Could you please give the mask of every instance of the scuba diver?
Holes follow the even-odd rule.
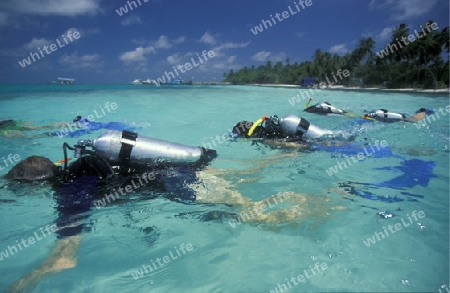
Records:
[[[396,112],[391,112],[385,109],[379,109],[373,110],[363,116],[362,118],[368,120],[376,120],[381,122],[392,123],[401,121],[410,122],[414,123],[423,119],[428,115],[434,114],[434,111],[425,108],[421,108],[416,111],[414,116],[408,118],[405,114],[395,113]]]
[[[144,174],[150,170],[155,171],[175,167],[183,169],[188,167],[193,170],[204,167],[217,156],[216,151],[200,147],[193,147],[138,135],[137,133],[125,130],[121,132],[112,130],[104,133],[94,140],[80,140],[72,147],[66,143],[63,144],[64,159],[54,164],[46,157],[32,156],[22,161],[12,168],[4,177],[9,180],[22,181],[51,180],[57,185],[71,183],[78,180],[80,176],[89,175],[96,175],[99,185],[111,184],[112,179],[118,179],[138,174]],[[69,165],[68,161],[67,150],[74,150],[74,156],[77,160]],[[56,166],[56,164],[63,164],[63,166]]]
[[[292,114],[290,114],[282,118],[275,115],[271,116],[272,117],[264,116],[254,123],[246,121],[242,121],[238,123],[233,127],[232,134],[233,138],[243,137],[248,138],[279,139],[283,139],[287,141],[294,141],[312,139],[316,139],[335,134],[332,131],[323,129],[311,123],[305,119]]]
[[[117,122],[109,122],[105,123],[99,122],[95,122],[88,119],[79,115],[73,119],[73,123],[67,123],[61,130],[52,133],[48,133],[49,136],[57,136],[61,138],[64,137],[78,137],[82,135],[89,134],[93,131],[102,129],[111,130],[116,130],[120,131],[124,130],[133,131],[137,128],[123,123]]]
[[[127,193],[140,186],[146,186],[167,192],[169,199],[191,204],[196,200],[194,191],[185,186],[197,180],[195,171],[203,168],[217,156],[216,151],[199,147],[194,147],[141,136],[135,132],[126,131],[108,131],[92,141],[88,140],[80,140],[72,147],[66,143],[63,144],[64,160],[63,166],[56,166],[49,159],[39,156],[32,156],[22,161],[12,168],[4,177],[9,180],[27,182],[45,180],[52,182],[56,197],[58,218],[55,223],[57,227],[56,233],[58,240],[48,259],[27,275],[23,277],[12,286],[9,292],[21,292],[25,289],[30,290],[45,277],[63,270],[72,268],[76,266],[76,261],[74,257],[81,241],[81,234],[86,228],[82,221],[88,217],[88,212],[93,206],[94,201],[103,193],[110,203],[114,196],[113,191],[118,189],[123,196],[124,185]],[[74,151],[74,156],[77,160],[68,165],[67,149]],[[134,179],[139,180],[137,187]],[[119,197],[116,190],[115,196]]]
[[[302,110],[309,113],[320,114],[318,115],[340,116],[355,117],[356,115],[355,113],[349,112],[335,107],[328,102],[320,102],[315,104],[311,106],[309,106],[313,98],[311,97],[306,104],[304,110]]]
[[[321,115],[334,115],[332,114],[339,115],[345,115],[349,114],[345,111],[337,108],[331,105],[330,103],[326,102],[320,102],[314,105],[310,106],[308,106],[310,101],[312,100],[311,97],[310,99],[305,107],[304,111],[309,113],[313,113]]]
[[[12,168],[5,177],[9,180],[26,181],[47,180],[52,182],[57,204],[56,208],[58,216],[55,222],[56,227],[57,242],[46,260],[11,286],[8,292],[23,292],[23,290],[32,290],[38,283],[54,274],[77,266],[76,254],[81,242],[83,231],[89,231],[90,226],[83,223],[89,216],[89,212],[94,206],[99,207],[94,200],[104,194],[103,203],[113,201],[118,198],[118,193],[124,186],[137,188],[134,182],[139,181],[142,185],[156,190],[158,195],[162,193],[167,199],[186,204],[220,204],[246,210],[240,214],[241,222],[274,223],[283,223],[292,221],[310,214],[305,195],[292,192],[279,193],[260,201],[255,201],[241,195],[232,183],[217,176],[224,171],[208,167],[209,163],[217,157],[217,151],[200,147],[195,147],[144,137],[129,131],[108,131],[94,140],[80,140],[72,147],[65,142],[63,146],[64,155],[63,166],[55,166],[48,158],[36,156],[27,158]],[[203,220],[232,219],[231,226],[237,214],[218,210],[202,215]],[[67,150],[73,150],[76,160],[68,166]],[[280,209],[266,210],[272,198],[275,205],[280,204]],[[252,210],[252,215],[244,220],[243,215]],[[234,175],[240,171],[232,170]],[[246,174],[247,170],[243,170],[241,174]],[[265,163],[269,164],[272,160]]]
[[[55,128],[63,124],[63,123],[56,122],[58,123],[53,123],[50,125],[41,126],[33,125],[32,123],[28,122],[17,121],[9,118],[4,118],[0,119],[0,135],[7,137],[22,137],[24,136],[23,131],[31,130],[46,129],[50,129]]]
[[[44,133],[45,136],[72,137],[78,137],[82,135],[89,134],[93,131],[102,129],[111,130],[117,130],[121,131],[123,130],[134,131],[137,127],[118,122],[95,122],[79,115],[73,119],[73,123],[65,122],[56,122],[49,125],[38,126],[28,122],[22,122],[7,118],[0,119],[0,135],[7,137],[25,137],[23,131],[46,129],[60,129],[59,131]]]
[[[424,119],[426,115],[430,115],[434,113],[434,111],[425,108],[421,108],[415,112],[415,115],[409,118],[404,114],[402,114],[391,112],[385,109],[379,109],[373,110],[363,116],[362,118],[368,120],[375,120],[390,123],[402,121],[411,122],[416,122]],[[309,105],[313,98],[310,98],[305,106],[304,112],[317,114],[322,115],[339,115],[344,116],[355,117],[356,115],[335,107],[327,102],[320,102],[314,105],[310,106]]]

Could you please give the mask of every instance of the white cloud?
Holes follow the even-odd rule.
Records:
[[[76,28],[72,27],[72,28],[67,29],[63,35],[65,36],[68,41],[73,42],[78,40],[85,36],[85,32]],[[76,40],[73,36],[72,38],[72,41],[69,40],[67,36],[75,34],[77,31],[80,35],[81,36],[77,39]],[[61,35],[60,40],[62,37]],[[61,41],[63,41],[62,39]]]
[[[430,12],[436,4],[437,4],[438,0],[425,0],[427,1],[419,0],[372,0],[368,5],[373,9],[380,9],[387,10],[391,11],[391,18],[398,21],[403,20],[410,19],[416,17],[421,16]]]
[[[243,43],[239,43],[227,42],[222,44],[218,46],[213,48],[212,50],[215,53],[216,57],[224,57],[226,56],[224,52],[222,51],[229,49],[235,49],[244,48],[248,46],[251,42],[250,41]]]
[[[151,43],[154,48],[160,48],[167,49],[172,47],[172,45],[169,38],[167,36],[161,35],[158,40]]]
[[[385,27],[387,28],[383,28],[383,30],[378,34],[376,38],[381,41],[390,39],[390,38],[392,35],[393,28],[391,27]]]
[[[227,58],[222,62],[216,62],[213,64],[213,68],[216,69],[225,70],[233,68],[238,68],[239,66],[233,63],[236,61],[237,57],[236,55],[232,55],[234,56],[230,56]]]
[[[150,47],[139,47],[137,48],[133,51],[126,52],[122,54],[119,58],[121,61],[128,62],[140,62],[145,61],[147,60],[145,56],[146,55],[152,53],[156,53],[155,49],[153,47],[149,46]]]
[[[172,65],[178,64],[180,63],[182,59],[179,54],[180,53],[176,53],[167,57],[167,62]]]
[[[286,53],[282,52],[275,54],[271,53],[273,52],[264,51],[260,51],[251,57],[253,60],[261,62],[270,60],[271,61],[277,62],[278,61],[283,61],[286,57]]]
[[[133,43],[142,45],[143,44],[149,44],[149,46],[153,47],[156,49],[167,49],[172,48],[174,44],[179,44],[185,42],[186,38],[185,36],[181,36],[177,38],[173,39],[171,39],[165,35],[161,35],[157,40],[153,40],[149,41],[144,38],[133,38],[132,41]]]
[[[217,41],[215,37],[208,32],[205,32],[198,42],[210,45],[213,45],[217,43]]]
[[[346,46],[345,44],[339,44],[332,46],[329,50],[330,53],[344,54],[348,52],[349,52],[349,50]]]
[[[31,52],[36,53],[40,50],[44,50],[44,46],[49,46],[53,44],[57,44],[58,39],[61,44],[65,44],[68,45],[74,42],[79,40],[83,34],[81,31],[75,28],[69,28],[63,33],[58,36],[55,36],[55,39],[50,39],[33,37],[30,41],[15,49],[1,50],[0,55],[12,57],[16,57],[25,56]],[[76,39],[73,35],[77,30],[80,34],[80,38]],[[71,39],[66,35],[70,30],[72,35]],[[67,41],[67,44],[66,43],[61,35],[64,35]]]
[[[141,45],[133,51],[126,52],[120,55],[119,59],[125,62],[137,62],[146,61],[147,59],[145,55],[153,53],[153,55],[157,53],[156,49],[168,49],[173,47],[173,44],[179,44],[185,41],[186,37],[185,36],[181,36],[177,38],[172,40],[168,37],[162,34],[158,39],[153,41],[149,41],[144,38],[138,38],[140,39],[133,38],[132,41],[134,44]],[[167,58],[167,62],[175,57]],[[150,44],[144,48],[143,44]]]
[[[180,44],[184,42],[185,42],[186,38],[185,36],[181,36],[172,40],[166,36],[162,35],[163,36],[160,36],[158,40],[154,41],[155,40],[149,40],[145,38],[134,38],[132,39],[132,43],[139,45],[149,44],[149,45],[154,47],[157,48],[163,48],[167,49],[172,47],[174,43],[175,44]]]
[[[6,11],[18,14],[43,15],[44,16],[52,15],[71,16],[90,14],[95,14],[101,11],[100,6],[100,0],[79,0],[75,1],[69,0],[3,0],[0,4],[0,10]]]
[[[176,39],[175,39],[171,41],[175,44],[179,44],[185,42],[186,38],[185,36],[181,36]]]
[[[97,67],[101,66],[104,62],[101,62],[101,56],[97,54],[85,55],[79,56],[77,52],[75,52],[70,55],[66,55],[59,58],[58,62],[62,65],[64,66],[68,66],[74,68],[86,68]]]
[[[257,53],[251,57],[253,60],[258,61],[265,61],[271,56],[271,52],[263,51],[261,51]]]
[[[155,41],[148,41],[144,39],[132,39],[132,42],[139,45],[148,44],[150,45],[146,46],[147,47],[141,46],[138,47],[133,51],[126,52],[120,55],[119,59],[125,62],[138,62],[147,61],[146,55],[151,54],[155,54],[157,53],[156,49],[168,49],[173,47],[173,44],[179,44],[185,41],[186,37],[182,36],[172,40],[168,36],[162,35]],[[173,61],[178,55],[175,54],[171,56],[167,57],[167,61],[170,62],[169,60]]]
[[[287,58],[287,54],[283,52],[279,52],[281,53],[278,53],[274,55],[272,55],[271,60],[276,62],[279,61],[283,61]]]
[[[49,45],[53,42],[44,38],[33,38],[32,40],[23,46],[23,49],[27,51],[37,52],[39,47],[40,48],[43,49],[44,46]]]
[[[228,63],[234,63],[232,62],[236,61],[237,57],[235,54],[234,56],[230,56],[227,60]]]
[[[228,42],[221,45],[215,48],[215,50],[228,49],[243,48],[247,47],[250,43],[250,41],[243,43],[236,43]]]
[[[126,26],[134,24],[141,24],[142,22],[141,18],[137,15],[135,14],[133,14],[123,19],[121,22],[122,25]]]

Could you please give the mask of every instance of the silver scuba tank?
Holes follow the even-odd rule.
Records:
[[[106,132],[93,141],[93,149],[98,153],[108,160],[113,163],[120,163],[124,144],[129,148],[127,158],[128,156],[130,163],[141,163],[154,164],[160,162],[167,162],[175,164],[195,163],[202,159],[205,153],[210,154],[215,151],[206,149],[201,147],[194,147],[181,144],[137,135],[131,139],[128,137],[124,137],[122,131],[111,131]]]
[[[340,114],[342,115],[346,113],[342,110],[335,107],[328,103],[324,102],[318,104],[321,109],[325,112],[323,113],[329,113]]]
[[[379,121],[391,123],[394,122],[402,121],[406,118],[404,115],[397,113],[387,111],[389,110],[381,109],[377,109],[379,110],[374,110],[367,114],[368,117],[375,119]]]
[[[332,134],[332,131],[324,130],[310,123],[305,119],[299,117],[293,114],[290,114],[280,119],[279,124],[283,132],[291,137],[302,137],[315,139],[327,134]]]

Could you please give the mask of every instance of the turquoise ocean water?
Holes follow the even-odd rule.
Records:
[[[382,108],[411,116],[420,107],[437,110],[450,104],[448,95],[324,90],[314,93],[312,103],[326,101],[340,108],[356,113],[357,118],[321,116],[302,112],[306,99],[293,105],[288,101],[298,93],[298,89],[243,86],[195,86],[153,87],[125,85],[41,85],[37,86],[0,86],[0,116],[42,125],[73,120],[76,115],[93,115],[98,122],[119,122],[134,126],[140,135],[196,146],[201,145],[217,149],[218,156],[207,170],[206,191],[198,194],[205,203],[189,205],[169,200],[163,196],[149,196],[147,191],[137,190],[126,199],[99,209],[92,208],[83,221],[90,230],[83,232],[81,244],[76,254],[77,266],[44,279],[34,288],[36,292],[436,292],[449,282],[449,115],[441,115],[419,127],[410,123],[385,124],[380,122],[362,123],[360,117],[367,110]],[[219,139],[241,120],[255,121],[262,116],[275,114],[281,117],[290,113],[299,115],[319,127],[355,135],[355,140],[349,147],[355,152],[385,139],[387,147],[360,161],[352,161],[346,148],[323,147],[315,151],[271,147],[241,139],[234,141]],[[57,217],[53,189],[44,183],[11,184],[0,178],[0,251],[5,251],[18,240],[32,237],[39,228],[53,223]],[[32,155],[46,156],[53,161],[62,160],[62,142],[74,145],[78,139],[93,139],[103,132],[99,130],[77,137],[50,137],[43,134],[49,130],[31,130],[18,137],[0,136],[0,175],[5,175],[12,166],[6,166],[3,158],[17,154],[23,159]],[[0,290],[4,290],[45,260],[56,243],[56,236],[52,234],[0,261]],[[210,216],[218,212],[238,215],[247,211],[235,205],[231,196],[226,200],[230,190],[253,201],[269,200],[272,195],[287,194],[290,199],[266,210],[277,215],[276,219],[255,220],[232,227],[229,219]],[[136,271],[152,263],[156,269],[136,279]],[[327,171],[339,162],[348,162],[346,166],[330,176]],[[375,215],[382,211],[390,211],[396,217],[383,219]],[[283,208],[290,209],[295,202],[299,207],[296,213],[283,212]],[[117,104],[117,110],[107,111],[106,102]],[[192,246],[190,251],[181,252],[181,244]],[[166,257],[167,263],[156,265],[156,259]],[[387,227],[397,225],[398,229],[391,233]],[[368,238],[377,236],[372,244],[367,245]],[[301,274],[304,282],[297,281]]]

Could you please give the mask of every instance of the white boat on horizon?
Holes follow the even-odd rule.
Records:
[[[55,81],[49,82],[52,84],[73,84],[75,83],[75,79],[71,78],[64,78],[58,77]]]
[[[145,85],[156,85],[156,83],[157,85],[156,80],[146,79],[148,80],[142,80],[141,83]]]
[[[138,85],[142,84],[142,81],[140,79],[136,79],[132,81],[131,84],[140,84]]]

